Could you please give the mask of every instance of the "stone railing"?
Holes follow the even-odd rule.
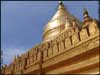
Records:
[[[64,52],[65,49],[66,51],[70,49],[72,45],[73,46],[77,44],[81,41],[83,41],[87,39],[92,36],[96,35],[97,33],[99,36],[99,29],[97,25],[93,24],[90,25],[85,28],[82,28],[81,30],[77,32],[73,32],[73,31],[68,33],[66,30],[64,33],[63,33],[59,35],[60,36],[50,41],[42,43],[36,46],[30,50],[26,53],[21,55],[22,56],[17,57],[16,61],[15,61],[11,64],[7,66],[2,68],[2,73],[11,74],[15,73],[19,74],[17,73],[23,74],[23,71],[33,65],[39,64],[40,61],[42,61],[42,63],[43,63],[50,58],[55,56],[58,55],[60,54],[58,53]],[[42,52],[42,59],[41,57],[40,52]]]

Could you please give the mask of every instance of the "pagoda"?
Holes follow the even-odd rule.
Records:
[[[43,41],[39,44],[32,48],[27,52],[23,54],[20,56],[15,57],[15,58],[12,63],[8,65],[4,65],[1,70],[2,74],[41,74],[99,74],[99,36],[100,36],[99,33],[100,28],[99,24],[100,22],[97,20],[90,17],[87,9],[85,8],[83,12],[83,18],[84,18],[82,22],[79,20],[74,16],[65,8],[64,4],[60,1],[58,5],[57,11],[50,21],[46,24],[44,29],[43,36]]]

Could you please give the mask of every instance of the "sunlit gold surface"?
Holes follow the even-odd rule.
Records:
[[[63,32],[63,30],[68,28],[70,26],[70,23],[72,21],[73,18],[76,19],[74,16],[69,13],[65,8],[64,5],[60,1],[58,6],[57,12],[55,14],[50,21],[48,22],[48,24],[45,26],[45,28],[44,28],[44,32],[43,32],[43,39],[45,41],[53,39],[54,37],[58,36],[60,33]],[[79,20],[77,20],[78,23],[80,23],[80,21]],[[52,30],[54,29],[55,31]],[[62,26],[63,28],[61,28]],[[56,30],[55,29],[56,29]],[[52,31],[53,31],[53,32]]]

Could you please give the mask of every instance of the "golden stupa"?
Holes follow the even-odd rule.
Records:
[[[81,22],[68,12],[65,8],[62,2],[60,0],[58,7],[58,9],[56,13],[53,17],[48,23],[45,27],[43,35],[43,42],[40,43],[32,48],[27,52],[23,54],[20,56],[15,57],[15,59],[8,65],[3,65],[1,69],[1,74],[7,74],[12,75],[17,74],[21,75],[26,74],[41,75],[41,74],[45,75],[52,74],[60,74],[64,75],[69,74],[67,75],[73,74],[71,75],[77,74],[81,75],[81,74],[85,75],[86,74],[92,75],[96,74],[100,74],[99,69],[100,71],[99,62],[100,55],[99,57],[99,39],[100,41],[99,34],[100,29],[99,24],[100,22],[95,19],[94,19],[91,17],[86,9],[84,9],[83,16],[83,21]]]
[[[55,37],[56,37],[61,33],[65,31],[67,29],[72,26],[72,23],[73,19],[76,20],[77,24],[79,25],[82,23],[80,21],[67,11],[62,2],[63,1],[59,1],[59,3],[57,11],[50,21],[48,22],[44,29],[43,36],[43,41],[48,41],[54,38]]]

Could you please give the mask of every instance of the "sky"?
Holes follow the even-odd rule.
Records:
[[[58,1],[2,1],[1,4],[1,49],[3,52],[3,64],[8,64],[12,62],[15,55],[20,55],[26,52],[36,45],[42,42],[42,38],[44,26],[45,26],[55,13],[57,9],[58,3]],[[83,21],[83,9],[86,8],[88,10],[89,14],[92,18],[98,19],[98,2],[96,1],[63,1],[63,3],[68,11],[73,15],[79,19],[79,20]]]

